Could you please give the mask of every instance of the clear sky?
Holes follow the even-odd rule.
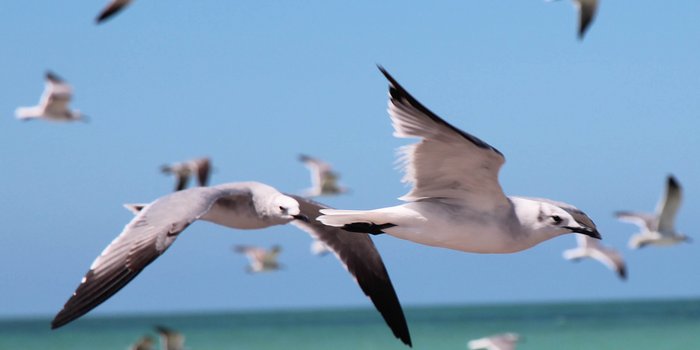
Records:
[[[629,281],[622,282],[600,264],[590,261],[575,264],[561,259],[562,250],[575,246],[574,236],[559,237],[522,253],[507,255],[478,255],[422,246],[385,235],[375,239],[403,305],[570,300],[693,297],[700,295],[700,231],[692,220],[700,210],[700,26],[698,1],[602,1],[598,17],[582,43],[575,38],[576,16],[570,2],[458,0],[432,1],[381,0],[137,1],[111,21],[97,27],[93,21],[105,1],[0,1],[0,140],[0,204],[3,226],[0,236],[0,316],[51,316],[64,305],[93,260],[132,217],[121,203],[148,202],[171,191],[174,181],[158,172],[160,164],[208,155],[216,165],[212,183],[258,180],[295,194],[310,185],[308,172],[296,159],[299,152],[317,156],[335,165],[352,194],[319,200],[338,208],[365,209],[394,205],[407,190],[394,164],[395,148],[412,141],[394,139],[386,109],[388,84],[375,67],[380,63],[421,102],[455,125],[493,145],[507,156],[500,179],[507,194],[546,197],[575,204],[595,220],[606,244],[620,249],[629,263]],[[200,221],[186,230],[169,250],[123,290],[90,314],[274,308],[370,307],[370,303],[333,257],[318,258],[309,254],[309,236],[292,226],[241,232]],[[637,227],[614,220],[615,209],[653,211],[668,173],[674,173],[686,191],[676,226],[696,239],[695,244],[630,251],[625,244]],[[37,103],[48,68],[74,85],[74,106],[92,117],[89,125],[15,121],[14,108]],[[272,245],[283,244],[283,272],[251,276],[244,272],[245,259],[229,250],[232,244]]]

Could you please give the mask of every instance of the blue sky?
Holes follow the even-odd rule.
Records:
[[[335,207],[361,209],[395,205],[406,190],[394,165],[395,148],[410,141],[394,139],[386,111],[387,83],[375,67],[380,63],[419,100],[455,125],[496,146],[507,158],[500,177],[505,193],[550,198],[577,205],[596,221],[606,244],[621,249],[629,264],[629,280],[623,283],[601,265],[591,261],[574,264],[561,259],[561,251],[574,245],[574,236],[559,237],[522,253],[507,255],[478,255],[422,246],[387,236],[375,238],[403,305],[569,300],[698,297],[700,289],[696,268],[700,262],[700,243],[630,252],[625,243],[636,227],[615,221],[613,210],[653,210],[667,174],[674,173],[686,190],[677,223],[678,229],[700,240],[693,218],[700,210],[700,137],[700,64],[698,1],[637,1],[633,7],[624,2],[602,1],[599,14],[582,43],[575,39],[575,12],[568,0],[550,4],[539,1],[319,1],[138,1],[104,26],[92,22],[103,3],[28,1],[0,3],[0,41],[4,47],[0,68],[1,114],[0,191],[3,228],[0,238],[0,316],[51,316],[62,307],[94,259],[132,217],[121,203],[150,201],[169,192],[174,182],[157,171],[160,164],[208,154],[216,165],[212,183],[258,180],[293,194],[309,186],[309,175],[295,157],[302,152],[326,159],[338,169],[352,194],[320,200]],[[276,308],[371,306],[334,258],[318,258],[308,254],[309,237],[292,226],[239,232],[203,222],[191,226],[163,256],[146,269],[135,281],[90,314]],[[91,124],[22,123],[14,119],[14,108],[36,104],[43,88],[43,73],[50,68],[75,86],[74,106],[92,117]],[[272,245],[283,244],[282,262],[288,268],[280,273],[252,276],[244,272],[245,259],[229,251],[232,244]]]

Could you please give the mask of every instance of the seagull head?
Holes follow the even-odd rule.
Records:
[[[291,197],[281,194],[274,198],[271,204],[271,213],[272,215],[284,220],[300,220],[308,222],[308,217],[302,214],[301,213],[298,201]]]
[[[519,211],[518,215],[531,229],[542,240],[569,233],[578,233],[601,240],[601,236],[592,220],[582,211],[571,205],[546,199],[518,198],[517,201],[516,211]]]

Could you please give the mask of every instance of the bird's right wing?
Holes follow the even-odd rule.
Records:
[[[368,234],[348,232],[339,228],[327,226],[316,220],[320,214],[319,210],[329,208],[321,204],[299,196],[289,195],[299,202],[302,214],[307,216],[310,221],[293,220],[293,224],[308,233],[314,238],[319,240],[326,244],[355,279],[365,294],[369,297],[392,331],[394,335],[406,344],[411,346],[411,339],[403,311],[389,276],[380,255]]]
[[[591,257],[597,260],[602,263],[617,274],[620,278],[624,280],[627,276],[627,272],[626,265],[621,255],[617,251],[610,248],[600,247],[599,249],[595,249],[591,250]]]
[[[111,297],[138,275],[144,268],[166,251],[184,229],[207,212],[220,195],[219,191],[206,188],[197,188],[173,193],[158,199],[138,212],[134,218],[126,225],[120,235],[109,244],[91,265],[89,270],[76,290],[52,322],[52,329],[60,327],[80,317]]]
[[[120,11],[129,4],[133,0],[113,0],[101,11],[95,21],[99,24],[111,17]]]
[[[46,109],[48,113],[60,114],[67,109],[68,104],[72,97],[72,90],[71,86],[51,71],[47,71],[45,78],[45,88],[39,103]]]
[[[676,179],[672,176],[668,176],[664,197],[658,202],[656,213],[658,216],[658,230],[661,234],[673,232],[675,224],[675,218],[681,203],[682,197],[682,190],[680,185]]]
[[[579,17],[579,22],[578,33],[579,39],[582,39],[586,31],[590,25],[596,13],[598,4],[598,0],[575,0],[574,3],[577,8]]]

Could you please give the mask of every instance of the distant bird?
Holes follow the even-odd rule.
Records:
[[[310,250],[312,254],[320,256],[324,256],[331,252],[332,251],[323,241],[314,239],[311,244],[310,246]]]
[[[186,188],[191,176],[196,175],[199,186],[207,186],[211,170],[211,162],[209,158],[204,157],[183,162],[171,164],[161,165],[161,171],[165,174],[171,174],[175,175],[177,180],[176,184],[175,191],[179,191]]]
[[[138,341],[129,348],[129,350],[153,350],[154,343],[154,339],[151,336],[147,335],[138,340]]]
[[[647,245],[664,246],[674,245],[681,242],[690,242],[691,238],[676,231],[675,226],[675,218],[681,203],[682,195],[682,188],[676,179],[671,174],[667,178],[667,182],[664,196],[658,201],[655,214],[622,211],[616,212],[615,215],[619,220],[635,224],[640,227],[641,231],[637,234],[632,236],[629,242],[630,248],[635,249],[643,247]]]
[[[232,248],[235,252],[246,255],[249,260],[249,264],[246,268],[246,271],[250,273],[258,273],[279,270],[281,267],[278,262],[278,258],[281,248],[278,244],[269,249],[270,250],[264,248],[251,246],[236,245]]]
[[[320,196],[336,195],[344,193],[348,191],[348,189],[338,184],[339,176],[337,172],[333,171],[331,165],[318,159],[303,154],[299,156],[299,160],[308,168],[311,174],[312,187],[305,191],[304,195],[311,197]]]
[[[185,339],[184,335],[179,332],[173,330],[162,326],[156,326],[155,329],[159,333],[161,342],[161,350],[183,350],[186,349],[184,345]]]
[[[467,345],[470,350],[484,349],[489,350],[512,350],[516,349],[517,342],[520,340],[520,336],[515,333],[505,333],[501,334],[491,336],[469,341]]]
[[[621,255],[617,250],[603,246],[599,241],[584,235],[576,235],[578,247],[573,249],[565,250],[563,253],[563,257],[568,260],[578,261],[584,258],[589,258],[597,260],[602,263],[610,269],[617,273],[620,278],[624,280],[627,276],[627,272],[626,265]]]
[[[60,122],[81,121],[87,121],[87,116],[83,115],[79,110],[70,110],[69,105],[72,95],[72,87],[67,83],[55,74],[49,71],[45,76],[45,88],[40,100],[39,105],[31,107],[20,107],[16,109],[16,118],[22,120],[41,119]]]
[[[506,196],[498,181],[498,172],[505,160],[502,153],[478,138],[454,127],[422,105],[381,67],[381,71],[389,81],[389,114],[397,137],[413,137],[421,139],[417,144],[402,147],[401,151],[405,174],[404,181],[414,184],[412,190],[401,198],[407,204],[367,211],[323,209],[318,219],[325,224],[350,231],[377,234],[387,233],[393,236],[426,245],[478,253],[512,253],[527,249],[556,236],[576,232],[600,239],[595,225],[587,215],[571,205],[546,199]]]
[[[373,303],[395,335],[407,345],[411,344],[410,336],[402,309],[380,255],[369,236],[356,234],[325,226],[315,220],[319,214],[319,210],[328,207],[302,197],[282,194],[270,186],[256,182],[240,182],[208,187],[198,187],[170,193],[157,199],[139,210],[140,205],[128,206],[136,215],[125,227],[120,235],[113,240],[94,262],[76,290],[52,322],[52,328],[58,328],[82,316],[108,299],[124,287],[147,266],[167,250],[181,232],[196,220],[204,220],[228,227],[242,229],[259,229],[271,226],[291,223],[327,244]]]
[[[598,0],[573,0],[574,6],[577,10],[579,18],[578,23],[578,37],[581,41],[585,34],[596,15],[598,4]],[[545,0],[548,2],[559,1],[557,0]]]
[[[99,24],[108,19],[125,8],[128,5],[133,1],[131,0],[113,0],[102,10],[96,19],[96,23]]]

